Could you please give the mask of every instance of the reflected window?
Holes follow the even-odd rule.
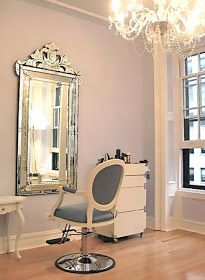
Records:
[[[191,154],[194,154],[194,149],[189,149]]]
[[[59,153],[54,153],[53,151],[52,156],[52,170],[59,170]]]
[[[205,148],[201,148],[201,154],[204,154],[205,156]]]
[[[61,89],[60,87],[56,87],[54,97],[53,116],[53,120],[52,139],[52,170],[59,170],[59,136],[60,118],[60,111],[61,93]]]
[[[201,182],[205,182],[205,168],[201,168]]]
[[[194,181],[194,168],[189,168],[189,179],[190,181]]]

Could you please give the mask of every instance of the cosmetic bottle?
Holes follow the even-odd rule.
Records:
[[[127,158],[126,163],[129,163],[127,164],[131,163],[130,154],[130,152],[127,152],[126,157]]]
[[[121,153],[120,149],[117,149],[116,152],[115,157],[116,159],[120,159],[121,157]]]

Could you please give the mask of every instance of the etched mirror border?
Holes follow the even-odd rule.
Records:
[[[78,146],[77,142],[78,138],[78,100],[79,86],[81,82],[81,73],[74,71],[67,57],[64,55],[59,54],[59,48],[56,47],[54,43],[49,43],[40,49],[36,49],[34,53],[29,55],[28,59],[24,61],[18,60],[15,65],[17,74],[19,77],[19,105],[17,113],[18,117],[17,128],[18,126],[17,137],[17,154],[16,158],[17,160],[16,167],[17,171],[16,186],[16,195],[29,195],[50,193],[54,193],[57,191],[57,187],[66,183],[70,183],[71,187],[77,188],[77,158]],[[69,91],[68,96],[69,100],[68,113],[68,130],[66,134],[67,162],[67,176],[66,180],[59,180],[56,182],[50,182],[52,181],[36,184],[29,184],[28,179],[29,174],[28,165],[28,143],[29,123],[28,119],[29,113],[29,99],[30,81],[36,77],[43,77],[51,81],[58,81],[59,84],[69,87]],[[19,149],[21,149],[21,156],[19,159]],[[21,141],[19,135],[20,129],[21,127]],[[71,147],[70,143],[74,143],[74,147]],[[60,173],[60,167],[59,169],[59,175]],[[71,152],[72,149],[73,155]]]

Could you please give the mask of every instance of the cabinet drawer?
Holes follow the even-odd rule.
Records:
[[[129,211],[133,210],[144,209],[144,207],[146,204],[146,192],[144,188],[142,187],[136,187],[134,188],[122,188],[119,195],[117,206],[117,208],[116,208],[118,212]]]
[[[12,211],[16,210],[16,205],[10,204],[2,205],[4,204],[0,205],[0,215],[12,212]]]
[[[147,170],[148,172],[148,166],[144,164],[126,164],[125,167],[125,175],[144,175]]]
[[[140,175],[138,176],[124,176],[123,178],[122,185],[123,189],[125,187],[133,187],[144,186],[144,185],[146,182],[146,177],[145,179],[144,175]]]
[[[146,214],[143,209],[138,211],[126,212],[122,213],[118,213],[114,223],[114,235],[115,237],[119,237],[131,235],[143,232],[146,227]]]

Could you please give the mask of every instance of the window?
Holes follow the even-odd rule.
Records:
[[[205,163],[204,159],[205,151],[205,52],[199,52],[183,60],[181,71],[182,75],[183,93],[183,136],[182,147],[183,169],[183,187],[186,188],[201,189],[205,190]]]

